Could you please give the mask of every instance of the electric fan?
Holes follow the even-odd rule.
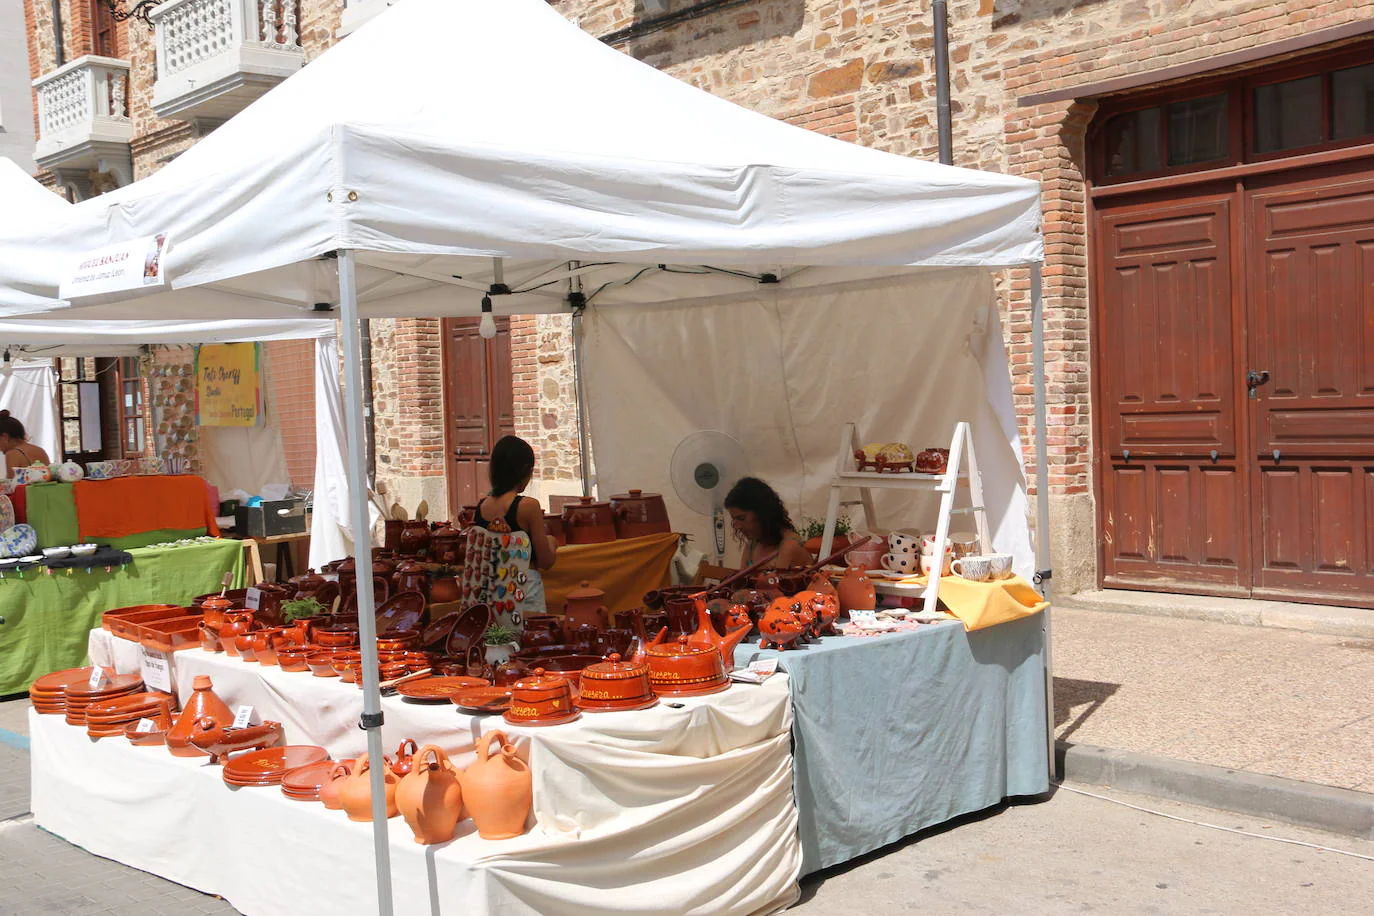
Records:
[[[671,459],[670,476],[679,499],[691,509],[712,518],[717,565],[723,562],[725,545],[725,496],[736,481],[748,473],[747,459],[743,446],[732,436],[716,430],[702,430],[687,436],[677,446]]]

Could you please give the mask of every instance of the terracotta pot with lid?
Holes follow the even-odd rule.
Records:
[[[651,688],[660,696],[688,696],[709,694],[721,691],[729,687],[730,682],[726,674],[720,650],[716,646],[688,643],[688,638],[684,633],[676,641],[663,643],[656,641],[646,649]]]
[[[412,559],[405,559],[395,566],[390,578],[392,595],[404,591],[417,591],[428,598],[429,590],[429,580],[427,571],[424,565]]]
[[[671,529],[664,500],[660,494],[643,492],[637,489],[630,489],[628,493],[611,496],[610,502],[613,512],[617,537],[623,539],[670,533]]]
[[[611,653],[605,661],[586,666],[581,674],[579,705],[582,709],[590,711],[611,711],[641,709],[658,702],[649,684],[649,665],[623,659],[619,653]]]
[[[603,629],[609,627],[609,613],[604,603],[605,591],[590,585],[589,580],[582,580],[579,587],[567,592],[565,610],[565,633],[572,642],[571,636],[582,625]]]
[[[462,563],[465,550],[465,538],[463,533],[450,525],[444,525],[430,535],[430,558],[433,562],[451,566],[455,566]]]
[[[518,681],[513,685],[511,707],[503,714],[509,723],[521,725],[553,725],[571,721],[580,715],[573,702],[570,682],[564,677],[546,672],[543,667],[533,669],[531,676]]]
[[[415,556],[425,551],[429,547],[431,533],[428,523],[423,520],[411,520],[404,522],[397,551],[402,556]]]
[[[567,537],[567,543],[571,545],[601,543],[616,540],[615,516],[609,502],[596,502],[591,496],[584,496],[577,502],[567,504],[562,511]]]
[[[564,546],[568,543],[566,530],[562,514],[548,513],[544,517],[547,532],[555,541],[558,546]]]

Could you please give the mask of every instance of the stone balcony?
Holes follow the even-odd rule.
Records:
[[[151,103],[158,117],[197,122],[202,129],[209,129],[226,120],[301,68],[304,62],[298,27],[297,0],[169,0],[152,11],[150,18],[156,29],[157,72]]]
[[[86,55],[32,81],[37,95],[39,132],[34,157],[40,167],[55,172],[76,200],[132,181],[130,145],[134,130],[128,115],[129,61]]]

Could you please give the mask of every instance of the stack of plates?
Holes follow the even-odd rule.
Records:
[[[279,785],[287,772],[329,759],[325,748],[311,745],[294,745],[251,752],[231,759],[223,766],[223,779],[227,785],[241,787],[255,787]]]
[[[85,716],[87,707],[92,704],[112,700],[142,691],[144,686],[141,676],[136,674],[111,675],[97,688],[91,689],[86,680],[68,684],[65,689],[66,720],[69,725],[83,726],[86,724]]]
[[[65,689],[68,684],[79,684],[88,682],[92,671],[91,666],[57,671],[43,676],[34,681],[29,690],[30,699],[35,710],[42,714],[66,714],[66,698]]]
[[[114,699],[93,702],[85,708],[85,719],[88,735],[93,738],[120,736],[125,735],[125,727],[144,718],[155,719],[168,719],[175,704],[172,697],[161,693],[140,691],[121,696]]]
[[[416,703],[448,703],[452,697],[459,693],[470,689],[490,686],[490,682],[481,678],[461,676],[434,676],[417,679],[396,686],[396,692],[406,700]]]
[[[281,779],[282,794],[291,799],[302,801],[318,801],[322,787],[329,778],[330,773],[336,764],[334,760],[326,759],[288,770]]]

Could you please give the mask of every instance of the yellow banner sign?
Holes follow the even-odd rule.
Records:
[[[260,381],[260,351],[257,343],[206,345],[198,346],[196,361],[196,423],[201,426],[250,427],[262,424],[262,397]]]

